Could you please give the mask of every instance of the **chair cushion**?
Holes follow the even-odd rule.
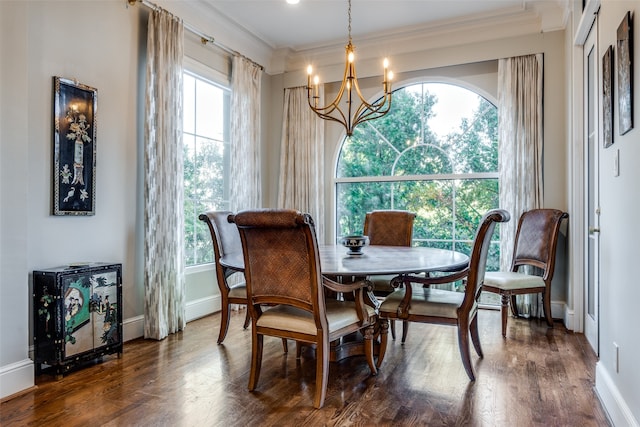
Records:
[[[484,285],[495,287],[502,290],[513,290],[531,288],[545,288],[545,283],[541,276],[530,275],[522,273],[512,272],[485,272]]]
[[[301,309],[286,305],[278,305],[265,310],[257,321],[255,326],[297,332],[312,335],[317,335],[317,328],[312,313]],[[358,322],[359,321],[355,307],[355,303],[351,302],[331,300],[326,300],[326,311],[328,327],[330,332]],[[375,315],[375,308],[366,305],[365,306],[370,317]]]
[[[241,298],[246,299],[247,297],[246,286],[244,282],[239,284],[231,286],[229,291],[228,296],[232,298]]]
[[[464,296],[463,292],[450,291],[414,286],[412,289],[412,296],[410,304],[409,313],[411,315],[432,316],[450,318],[454,319],[457,318],[457,310],[462,303]],[[395,291],[391,294],[383,301],[379,310],[380,314],[384,316],[384,313],[397,313],[398,307],[405,295],[405,289]]]

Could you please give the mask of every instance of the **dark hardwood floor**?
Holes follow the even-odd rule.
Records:
[[[102,362],[68,374],[60,382],[46,374],[39,377],[34,389],[5,401],[0,406],[0,425],[5,426],[240,426],[373,426],[608,426],[605,414],[593,390],[595,357],[583,335],[568,333],[560,323],[550,330],[544,322],[509,318],[507,340],[501,337],[499,311],[482,310],[478,316],[485,358],[481,360],[472,352],[478,381],[469,383],[460,359],[455,327],[411,324],[406,344],[390,340],[386,357],[378,376],[371,377],[364,357],[356,357],[331,364],[327,397],[324,408],[316,411],[312,406],[315,372],[313,352],[304,350],[301,360],[295,359],[295,346],[290,342],[290,352],[284,355],[281,340],[265,338],[265,351],[258,391],[247,392],[251,341],[250,330],[242,330],[244,311],[232,314],[230,331],[223,345],[215,344],[221,315],[217,314],[189,323],[185,331],[160,342],[140,339],[125,343],[123,357],[106,356]]]

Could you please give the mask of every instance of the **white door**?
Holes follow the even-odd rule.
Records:
[[[588,228],[584,231],[585,241],[585,251],[584,314],[584,332],[595,353],[599,355],[599,218],[599,151],[602,141],[601,137],[600,102],[601,91],[600,78],[600,65],[596,35],[597,31],[597,17],[584,46],[584,103],[585,101],[584,116],[585,170],[585,222]]]

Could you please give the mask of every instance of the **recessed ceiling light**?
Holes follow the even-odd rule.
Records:
[[[298,4],[299,2],[299,0],[286,0],[288,4]]]

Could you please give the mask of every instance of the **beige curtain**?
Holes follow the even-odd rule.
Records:
[[[230,208],[235,211],[262,207],[261,189],[260,144],[261,89],[262,67],[239,55],[233,57],[232,72],[232,90],[230,110],[231,141],[230,170],[231,183]]]
[[[181,20],[162,10],[153,10],[150,14],[148,23],[146,80],[144,184],[145,188],[144,259],[145,298],[144,311],[145,315],[144,338],[161,339],[185,327],[185,299],[183,243],[184,219],[183,209],[182,116],[182,95],[183,25]]]
[[[324,145],[324,127],[322,121],[309,107],[307,101],[307,91],[305,87],[285,88],[281,152],[278,203],[278,208],[285,208],[296,209],[310,214],[314,220],[318,242],[324,242]]]
[[[500,226],[501,240],[501,269],[505,271],[510,270],[515,234],[519,217],[525,211],[543,206],[542,156],[543,152],[543,116],[542,112],[543,94],[543,54],[537,54],[510,58],[500,59],[498,70],[499,158],[500,206],[510,212],[512,220]],[[540,293],[518,297],[518,309],[521,315],[542,316],[542,305],[539,299]]]

